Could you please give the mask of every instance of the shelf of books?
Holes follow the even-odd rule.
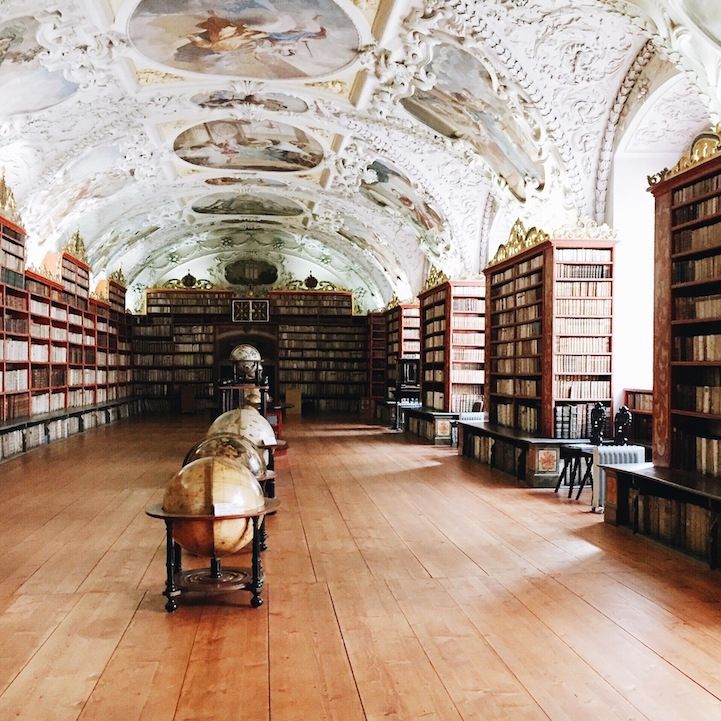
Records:
[[[6,285],[20,288],[24,287],[25,253],[25,231],[18,225],[10,220],[0,216],[0,282]]]
[[[420,294],[421,358],[421,396],[424,407],[438,411],[456,413],[470,412],[483,401],[485,370],[484,348],[485,344],[485,288],[483,280],[455,280],[445,282]]]
[[[488,293],[489,342],[486,351],[487,378],[486,397],[490,422],[533,436],[564,439],[587,438],[590,430],[590,412],[596,402],[604,403],[610,415],[611,397],[611,357],[613,274],[613,242],[608,240],[550,239],[540,231],[516,226],[512,236],[520,239],[503,247],[486,270]]]
[[[632,415],[631,429],[628,434],[629,441],[634,444],[650,446],[652,437],[652,416],[653,394],[651,390],[635,389],[624,389],[624,404],[630,411]]]
[[[485,373],[484,369],[485,319],[485,284],[483,278],[472,280],[445,280],[419,293],[420,323],[420,407],[408,409],[405,414],[407,431],[438,444],[451,444],[453,434],[453,423],[461,414],[479,411],[482,404]]]
[[[385,310],[387,333],[386,378],[387,392],[386,397],[390,400],[394,400],[397,386],[400,380],[399,375],[399,360],[404,359],[418,359],[420,355],[420,306],[416,303],[410,304],[404,303]]]
[[[649,178],[655,201],[654,369],[652,411],[652,467],[644,470],[639,478],[623,472],[614,473],[607,498],[605,521],[629,525],[639,532],[680,547],[717,565],[721,560],[717,519],[721,498],[721,270],[721,127],[698,136],[676,165]]]
[[[280,323],[278,327],[278,393],[283,397],[289,388],[300,389],[304,410],[356,412],[360,410],[367,386],[367,329],[365,325],[305,324],[292,324]]]
[[[6,457],[52,440],[127,416],[131,413],[129,366],[130,358],[125,313],[112,310],[105,302],[92,300],[88,306],[87,296],[78,295],[77,284],[68,285],[50,279],[29,270],[22,270],[22,284],[16,276],[2,275],[13,282],[0,284],[0,302],[2,313],[2,329],[0,351],[0,457]]]
[[[332,316],[351,316],[353,311],[352,293],[348,291],[279,291],[270,291],[269,296],[271,304],[271,316],[319,316],[323,317]]]
[[[368,318],[368,395],[372,405],[385,399],[386,391],[386,366],[387,336],[386,317],[384,312],[370,312]]]
[[[231,302],[234,297],[233,291],[229,290],[170,289],[146,289],[145,304],[147,315],[177,315],[218,316],[228,320],[231,315]]]

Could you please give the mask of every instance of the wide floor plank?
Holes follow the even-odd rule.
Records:
[[[454,449],[430,446],[355,418],[290,419],[285,428],[290,448],[276,460],[279,512],[269,518],[263,607],[251,609],[248,592],[182,599],[174,615],[164,611],[165,548],[163,524],[146,516],[145,505],[162,499],[163,487],[189,448],[208,430],[209,416],[142,418],[92,430],[1,463],[2,484],[8,506],[0,533],[0,719],[56,721],[558,721],[637,721],[714,720],[721,718],[721,574],[688,557],[608,524],[590,511],[588,493],[576,502],[545,489],[523,489],[510,477],[458,456]],[[227,564],[248,565],[247,549]],[[208,564],[185,554],[188,568]]]

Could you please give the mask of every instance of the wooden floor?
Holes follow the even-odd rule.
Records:
[[[206,418],[127,421],[63,441],[0,464],[3,515],[0,534],[0,718],[33,721],[349,721],[544,720],[721,720],[721,575],[688,558],[604,524],[584,503],[570,502],[548,491],[516,488],[508,477],[456,456],[452,450],[421,445],[357,420],[298,422],[288,428],[289,451],[278,463],[281,511],[270,519],[264,607],[250,609],[247,592],[184,605],[172,616],[163,611],[164,550],[162,524],[143,515],[145,505],[162,498],[162,486],[207,426]]]

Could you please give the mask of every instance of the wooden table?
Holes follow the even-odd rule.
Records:
[[[166,586],[163,594],[167,599],[165,607],[170,614],[177,609],[179,597],[184,593],[226,593],[238,590],[246,590],[252,594],[250,603],[254,609],[262,605],[263,572],[261,558],[261,552],[266,549],[265,515],[277,511],[280,501],[266,498],[263,508],[244,513],[229,514],[221,516],[168,513],[164,511],[161,504],[153,504],[146,507],[145,512],[148,516],[163,520],[166,528]],[[220,558],[211,557],[209,569],[194,569],[184,571],[182,567],[182,548],[173,539],[173,522],[192,520],[212,522],[242,518],[251,519],[253,527],[252,552],[251,568],[221,567]]]

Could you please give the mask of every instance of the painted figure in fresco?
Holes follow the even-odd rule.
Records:
[[[207,53],[220,54],[246,49],[252,52],[263,47],[279,48],[281,54],[294,55],[298,44],[303,43],[308,53],[313,55],[308,41],[327,38],[327,28],[322,25],[320,15],[314,16],[313,21],[318,24],[318,28],[311,30],[296,26],[289,16],[277,15],[271,24],[254,24],[237,21],[217,15],[211,10],[207,19],[197,24],[202,32],[187,35],[189,44],[179,47],[176,56],[180,59],[185,59],[199,50]],[[275,12],[272,4],[267,3],[266,8]]]

